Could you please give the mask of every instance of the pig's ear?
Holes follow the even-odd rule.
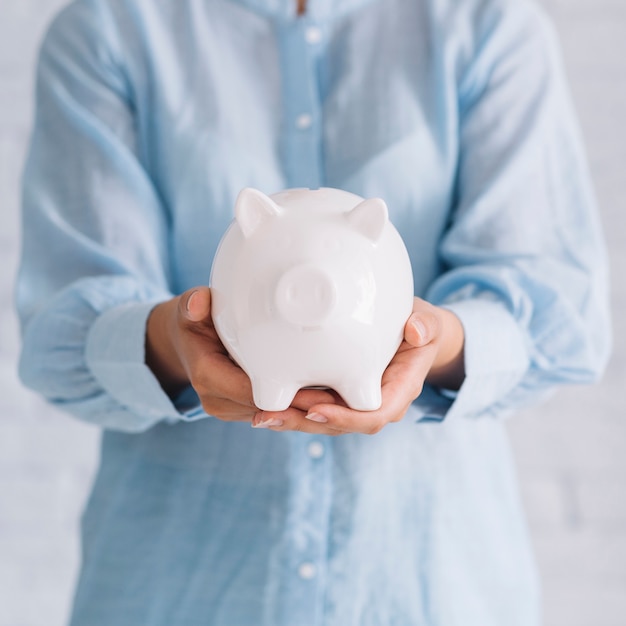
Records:
[[[245,188],[239,193],[235,207],[235,218],[239,225],[245,237],[248,238],[264,223],[268,220],[280,215],[281,210],[275,202],[269,197],[256,189],[250,188]]]
[[[374,243],[378,241],[388,220],[388,211],[386,203],[381,198],[372,198],[363,201],[359,204],[346,215],[348,220],[355,229],[367,237]]]

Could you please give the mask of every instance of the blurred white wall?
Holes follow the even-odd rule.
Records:
[[[626,453],[626,324],[622,313],[626,310],[626,247],[623,242],[626,231],[626,0],[544,0],[561,34],[566,63],[589,152],[611,253],[615,326],[615,352],[605,380],[596,387],[563,390],[544,407],[511,420],[510,429],[544,585],[546,626],[624,626],[626,622]],[[62,626],[66,620],[79,558],[78,521],[97,460],[98,430],[59,414],[19,386],[14,369],[18,349],[17,326],[11,302],[19,241],[18,182],[32,115],[33,68],[37,46],[46,24],[64,0],[0,0],[0,626]]]

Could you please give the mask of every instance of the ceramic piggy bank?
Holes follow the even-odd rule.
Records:
[[[255,404],[262,410],[280,411],[287,408],[300,388],[314,386],[334,388],[352,409],[375,410],[381,406],[381,376],[401,343],[405,323],[412,312],[413,284],[411,265],[402,239],[389,220],[386,204],[379,198],[365,200],[357,195],[336,189],[291,189],[269,196],[250,188],[242,190],[236,202],[235,218],[220,243],[214,260],[211,277],[213,321],[220,338],[232,357],[251,378]]]

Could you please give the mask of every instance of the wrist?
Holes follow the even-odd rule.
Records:
[[[464,359],[464,330],[460,319],[448,309],[437,307],[441,318],[441,331],[439,336],[437,353],[426,380],[429,384],[452,390],[459,390],[465,376]]]

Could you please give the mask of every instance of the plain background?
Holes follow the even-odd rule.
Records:
[[[595,387],[563,390],[542,408],[515,417],[509,424],[538,561],[544,583],[545,626],[626,626],[626,400],[626,326],[621,313],[626,310],[626,246],[626,0],[544,0],[561,36],[565,60],[590,157],[612,262],[615,347],[612,360],[603,382]],[[78,522],[98,458],[98,430],[60,414],[20,387],[14,372],[19,343],[17,324],[12,308],[12,294],[19,242],[19,179],[32,117],[32,89],[35,54],[46,24],[65,0],[0,0],[0,626],[62,626],[66,621],[79,560]]]

